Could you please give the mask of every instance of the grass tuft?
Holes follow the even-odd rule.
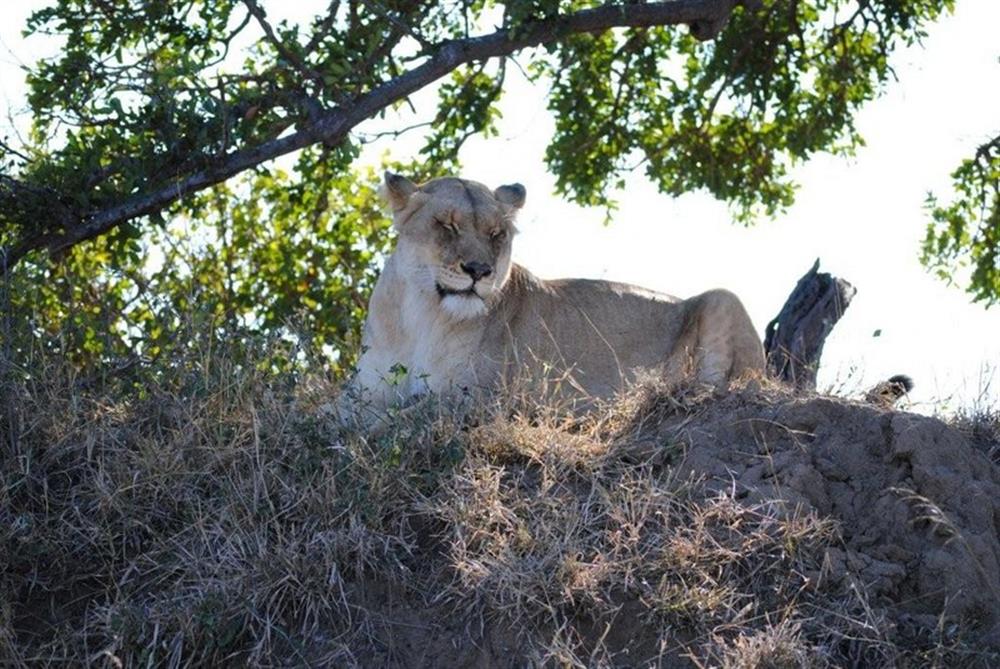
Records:
[[[652,383],[580,420],[557,408],[530,409],[523,396],[454,414],[428,400],[375,436],[338,427],[325,411],[337,388],[321,375],[274,374],[216,347],[210,355],[194,347],[164,369],[122,382],[81,383],[58,358],[32,360],[32,372],[6,380],[0,480],[0,664],[19,666],[82,664],[101,666],[451,666],[466,663],[565,666],[833,667],[988,662],[968,636],[924,627],[910,635],[889,603],[875,600],[859,581],[823,579],[827,550],[841,543],[838,522],[776,500],[754,501],[680,472],[684,440],[650,436],[662,422],[694,419],[714,398],[694,386],[667,390]],[[759,400],[771,391],[758,382],[737,391]]]

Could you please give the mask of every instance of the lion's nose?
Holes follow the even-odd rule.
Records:
[[[466,273],[472,277],[475,282],[482,278],[489,276],[492,272],[492,268],[487,264],[475,261],[465,262],[461,264],[461,269]]]

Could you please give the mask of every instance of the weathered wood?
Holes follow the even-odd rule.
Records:
[[[811,269],[800,279],[779,313],[767,326],[764,345],[769,375],[803,389],[815,389],[817,372],[825,340],[841,317],[856,293],[856,289],[847,281],[818,271],[820,263],[818,258]]]

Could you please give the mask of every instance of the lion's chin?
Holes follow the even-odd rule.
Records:
[[[485,314],[487,310],[486,302],[476,294],[468,293],[457,293],[455,294],[447,294],[441,297],[441,307],[448,315],[457,320],[464,320],[474,318]]]

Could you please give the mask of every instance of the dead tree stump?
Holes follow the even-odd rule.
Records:
[[[847,281],[818,271],[820,262],[818,258],[811,269],[800,279],[779,313],[766,327],[764,346],[769,374],[801,389],[815,389],[817,371],[825,340],[841,317],[856,293],[856,289]]]

